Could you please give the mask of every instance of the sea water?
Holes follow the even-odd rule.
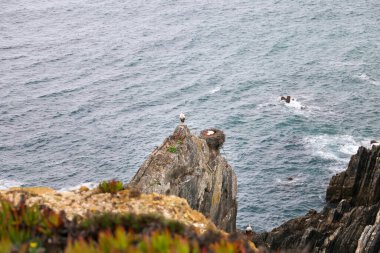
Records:
[[[360,145],[368,145],[371,139],[380,139],[380,24],[380,2],[376,0],[296,1],[284,0],[133,0],[21,0],[0,2],[0,189],[16,186],[47,186],[59,189],[68,189],[83,184],[93,186],[102,180],[114,178],[128,182],[153,149],[175,130],[180,112],[187,114],[186,123],[195,134],[208,127],[218,127],[228,135],[222,153],[237,172],[238,183],[238,227],[243,228],[249,223],[258,231],[269,230],[289,219],[304,214],[312,208],[320,211],[325,201],[325,191],[331,176],[346,168],[350,157]],[[296,99],[289,104],[281,102],[280,96],[290,95]]]

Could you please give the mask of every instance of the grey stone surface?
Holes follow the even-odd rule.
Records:
[[[370,150],[364,147],[360,147],[356,155],[353,155],[349,163],[347,170],[335,175],[331,180],[326,194],[327,206],[319,213],[310,211],[307,215],[293,219],[272,230],[271,232],[261,234],[257,237],[268,247],[272,249],[280,249],[284,250],[295,249],[307,249],[311,252],[336,253],[376,253],[380,252],[380,169],[380,147],[372,147]]]
[[[162,145],[152,152],[152,153],[139,169],[128,185],[138,189],[145,193],[150,193],[154,192],[162,194],[172,194],[186,199],[192,208],[201,212],[212,220],[218,228],[222,229],[228,232],[234,232],[236,228],[237,200],[237,179],[235,173],[232,168],[222,156],[211,147],[208,146],[205,140],[192,134],[186,125],[179,125],[171,136],[165,139]]]

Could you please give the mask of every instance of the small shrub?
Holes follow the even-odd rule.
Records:
[[[47,243],[48,239],[57,234],[60,229],[62,229],[67,221],[66,217],[45,206],[27,206],[25,202],[25,197],[21,195],[21,199],[18,205],[14,205],[7,201],[0,201],[0,252],[27,252],[32,253],[37,250],[41,242],[44,242],[54,246],[52,247],[57,247],[56,242]],[[11,242],[13,251],[8,251],[7,249]]]
[[[7,201],[0,199],[0,252],[35,253],[39,252],[56,253],[60,252],[71,253],[94,253],[105,252],[114,253],[118,252],[149,253],[165,253],[169,252],[184,253],[197,253],[201,252],[214,253],[255,253],[255,246],[250,246],[243,237],[226,238],[217,232],[211,231],[198,235],[193,229],[182,224],[177,221],[164,219],[162,216],[151,214],[142,215],[106,213],[90,217],[79,223],[75,220],[68,220],[64,212],[58,213],[45,206],[27,206],[23,196],[17,206]]]
[[[181,236],[175,235],[171,235],[168,231],[158,232],[153,232],[151,235],[147,236],[142,235],[131,232],[127,233],[122,227],[116,227],[114,234],[109,231],[102,231],[99,233],[98,242],[92,240],[88,241],[81,239],[74,242],[70,241],[65,251],[67,253],[100,252],[132,252],[141,253],[145,252],[158,253],[176,252],[181,253],[190,253],[191,246],[196,245],[196,242],[188,240]]]
[[[177,148],[173,146],[169,146],[171,147],[168,147],[167,151],[171,153],[177,153]]]
[[[120,181],[115,180],[112,180],[108,181],[104,181],[99,184],[98,189],[103,193],[109,193],[114,194],[118,192],[119,191],[124,190],[124,186],[122,182]]]

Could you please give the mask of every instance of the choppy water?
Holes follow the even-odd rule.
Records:
[[[358,146],[380,138],[380,47],[380,2],[376,0],[338,0],[334,1],[228,0],[191,1],[155,0],[126,1],[116,0],[22,0],[0,2],[0,187],[44,185],[59,189],[112,178],[128,181],[156,145],[160,144],[175,128],[179,112],[186,112],[188,126],[198,133],[206,127],[217,127],[225,131],[227,138],[223,153],[235,169],[238,177],[238,227],[251,223],[256,230],[268,230],[288,219],[305,213],[311,208],[319,209],[323,206],[325,190],[331,175],[345,168],[351,154],[355,153]],[[280,95],[292,95],[298,100],[288,105],[279,102]]]

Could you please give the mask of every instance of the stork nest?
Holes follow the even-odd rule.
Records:
[[[205,139],[208,145],[211,149],[219,150],[223,145],[225,141],[225,136],[224,132],[218,129],[214,128],[211,128],[201,131],[200,136],[200,138]]]

